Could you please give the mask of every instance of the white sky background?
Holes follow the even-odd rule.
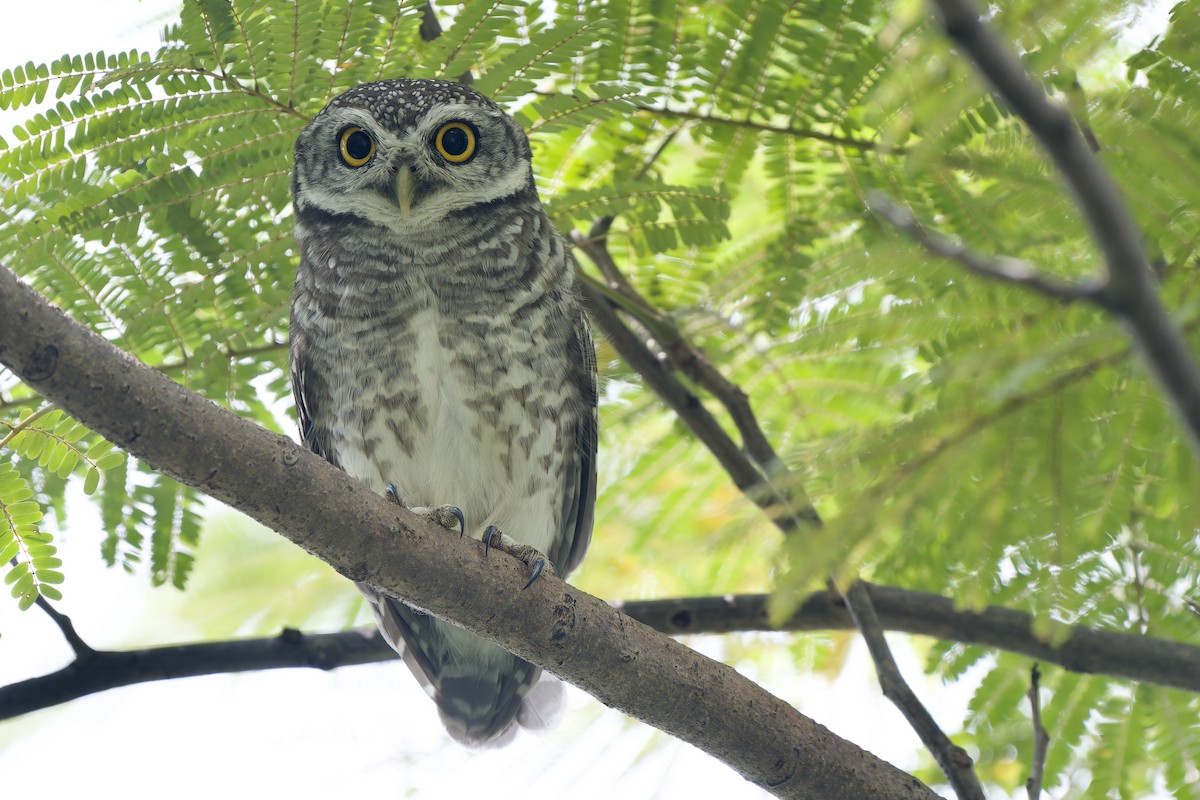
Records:
[[[506,750],[474,753],[448,742],[433,706],[403,664],[395,662],[324,672],[296,669],[148,683],[104,693],[0,724],[0,780],[6,797],[75,798],[119,792],[124,799],[283,796],[298,800],[343,796],[516,799],[555,796],[590,798],[760,798],[768,796],[716,760],[596,703],[583,693],[569,688],[570,710],[562,726],[542,738],[523,734]],[[75,496],[70,529],[58,538],[67,576],[61,608],[93,648],[124,649],[195,640],[200,634],[176,612],[188,597],[170,588],[151,590],[146,579],[104,567],[99,557],[100,523],[90,504]],[[178,0],[0,0],[0,68],[94,50],[155,49]],[[751,677],[834,731],[908,771],[917,767],[919,742],[899,714],[880,695],[863,647],[856,642],[842,676],[834,683],[799,673],[787,658],[765,660],[771,668],[742,667]],[[36,608],[21,614],[5,592],[0,597],[0,685],[56,670],[69,662],[71,653],[53,623]],[[941,686],[923,675],[920,662],[902,637],[891,638],[903,671],[950,735],[957,730],[973,685]],[[719,658],[722,639],[708,636],[688,643]],[[0,131],[11,143],[11,125],[26,115],[0,112]],[[221,569],[204,558],[203,539],[196,572]]]

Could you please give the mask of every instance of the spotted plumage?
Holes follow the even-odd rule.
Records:
[[[297,138],[292,189],[300,263],[292,303],[290,348],[293,386],[302,439],[311,449],[379,492],[393,484],[397,496],[412,508],[455,506],[462,510],[467,534],[480,539],[489,525],[544,554],[563,576],[580,564],[590,539],[595,492],[596,416],[596,360],[569,253],[544,211],[534,187],[529,142],[520,127],[489,99],[458,83],[394,79],[361,85],[333,99]],[[381,629],[434,699],[449,733],[467,745],[503,744],[518,727],[542,728],[551,718],[562,687],[539,679],[539,668],[468,632],[361,586]]]

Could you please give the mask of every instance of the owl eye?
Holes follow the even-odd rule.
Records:
[[[474,154],[476,149],[476,130],[468,123],[457,121],[444,124],[437,132],[434,138],[434,145],[439,155],[449,162],[456,164],[466,163]]]
[[[365,130],[360,127],[351,126],[342,130],[339,136],[339,146],[341,158],[346,165],[355,168],[361,167],[369,161],[376,151],[376,145],[372,136]]]

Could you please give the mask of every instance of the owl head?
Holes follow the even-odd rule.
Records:
[[[530,147],[524,131],[490,99],[458,83],[433,80],[402,79],[364,83],[336,97],[314,117],[297,139],[292,189],[294,206],[300,222],[321,220],[376,225],[406,238],[437,234],[447,216],[533,190]]]

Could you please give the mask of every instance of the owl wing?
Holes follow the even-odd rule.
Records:
[[[318,425],[319,411],[317,398],[328,395],[327,388],[318,373],[310,368],[310,362],[303,337],[293,332],[290,350],[290,378],[297,416],[299,432],[302,443],[315,453],[340,468],[335,455],[332,450],[328,431]]]
[[[581,563],[590,542],[596,497],[596,462],[598,431],[598,372],[594,346],[585,312],[579,309],[568,349],[571,362],[575,367],[572,378],[583,407],[569,441],[572,445],[564,461],[565,479],[561,531],[561,536],[554,551],[547,554],[561,575],[565,577]]]

